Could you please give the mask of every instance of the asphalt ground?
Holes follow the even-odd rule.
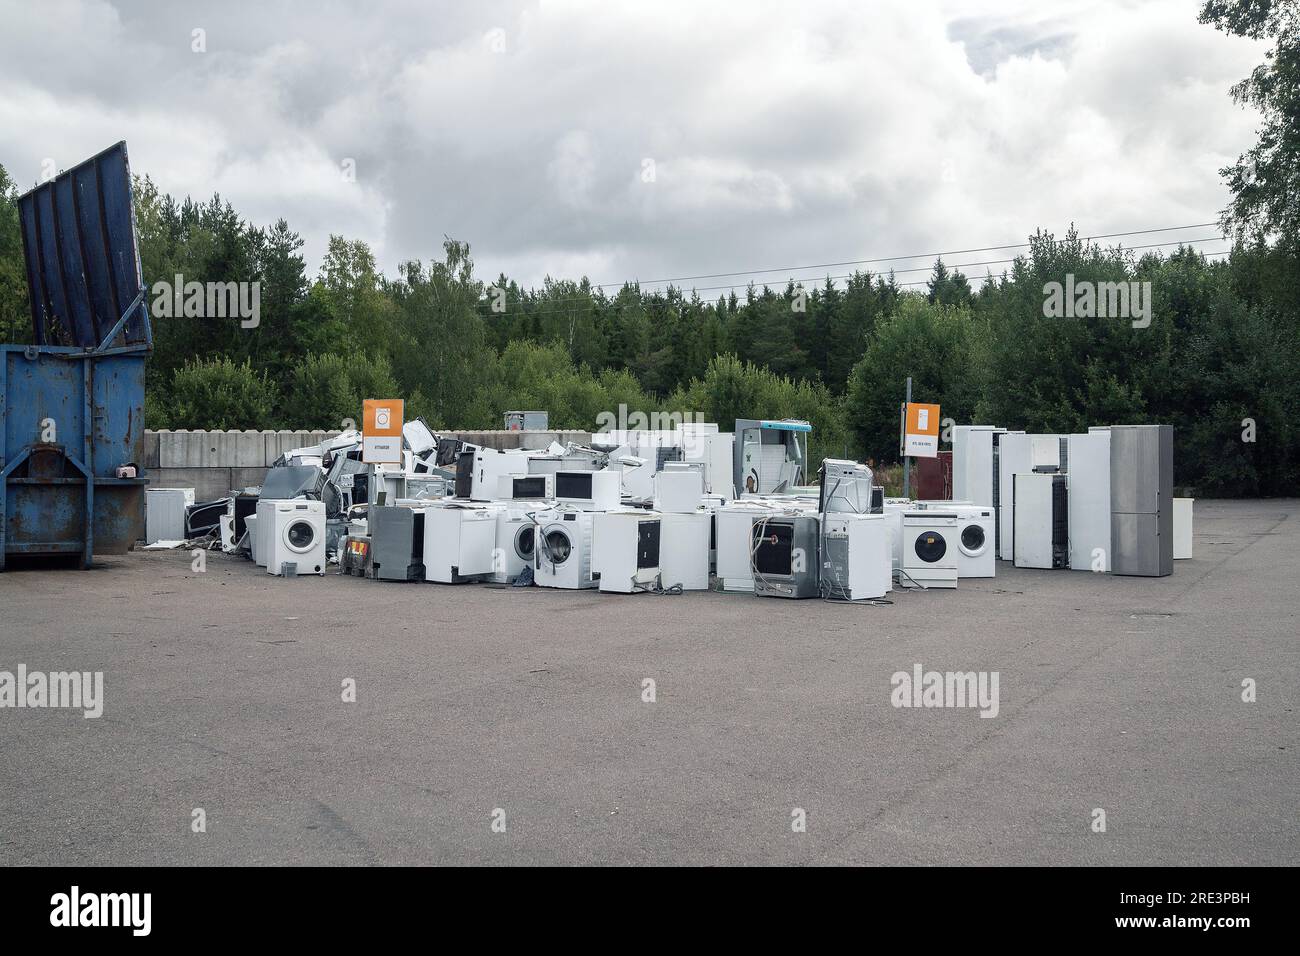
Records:
[[[1296,864],[1300,859],[1297,691],[1300,686],[1300,524],[1296,500],[1196,502],[1196,555],[1163,580],[1016,569],[1000,562],[995,580],[964,581],[956,591],[895,593],[892,606],[859,606],[700,592],[669,596],[373,582],[343,577],[277,579],[241,559],[210,553],[205,573],[192,572],[189,552],[140,552],[101,560],[91,571],[39,569],[0,573],[0,671],[103,671],[103,716],[64,709],[0,708],[0,864]],[[893,707],[891,676],[919,664],[927,670],[999,672],[998,710]],[[1244,680],[1255,681],[1255,702],[1242,701]],[[356,702],[344,702],[343,682],[355,681]],[[654,702],[643,701],[645,679],[654,680]],[[206,832],[191,826],[201,807]]]

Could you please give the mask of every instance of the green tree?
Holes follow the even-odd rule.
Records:
[[[466,427],[466,423],[487,420],[489,411],[475,402],[483,374],[483,361],[488,352],[486,327],[478,309],[483,287],[473,278],[473,265],[468,244],[449,239],[444,242],[444,259],[425,267],[416,260],[403,265],[401,280],[391,287],[396,306],[393,363],[398,382],[409,392],[419,391],[430,417],[453,428]]]
[[[849,375],[844,403],[845,421],[855,452],[879,463],[898,459],[900,405],[904,401],[906,377],[913,377],[913,400],[941,405],[941,414],[958,422],[971,422],[979,391],[978,359],[982,329],[968,309],[934,304],[920,294],[903,295],[898,310],[877,325],[862,358]]]
[[[808,421],[814,428],[809,440],[810,470],[814,470],[823,457],[838,457],[843,454],[845,439],[839,402],[822,383],[793,379],[741,360],[737,356],[725,354],[714,358],[703,378],[695,379],[669,397],[664,404],[668,410],[688,415],[701,414],[706,421],[717,422],[724,431],[730,431],[738,418],[794,418]]]
[[[294,366],[289,376],[280,413],[282,427],[312,429],[338,428],[344,419],[361,422],[364,399],[400,397],[400,390],[393,377],[386,358],[373,359],[361,354],[328,354],[309,354]]]
[[[146,404],[146,422],[150,428],[229,429],[267,428],[276,400],[276,390],[265,374],[256,372],[248,361],[238,365],[226,357],[209,360],[192,359],[175,371],[165,393],[154,392]]]
[[[1262,63],[1230,90],[1234,102],[1257,109],[1263,115],[1257,143],[1230,166],[1221,170],[1234,197],[1224,214],[1224,225],[1240,239],[1252,234],[1275,235],[1283,246],[1293,249],[1300,245],[1300,195],[1295,174],[1300,165],[1300,4],[1295,0],[1207,0],[1201,10],[1199,20],[1231,35],[1273,41]]]
[[[22,343],[32,341],[34,336],[27,290],[24,257],[17,205],[17,189],[4,168],[0,165],[0,343]]]

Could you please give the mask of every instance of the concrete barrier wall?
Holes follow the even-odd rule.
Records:
[[[198,502],[220,498],[234,490],[262,484],[267,469],[283,454],[293,449],[318,444],[339,431],[246,431],[161,430],[145,432],[145,460],[142,464],[152,487],[193,487]],[[591,442],[591,432],[571,431],[526,432],[501,430],[474,432],[441,432],[472,443],[495,448],[544,448],[553,441],[561,443],[572,441],[584,444]]]

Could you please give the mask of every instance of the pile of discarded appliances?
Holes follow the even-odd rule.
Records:
[[[886,500],[868,465],[826,458],[808,485],[807,422],[738,420],[735,433],[722,433],[715,424],[687,423],[672,429],[597,433],[590,445],[550,443],[546,448],[499,450],[439,435],[417,420],[404,425],[402,465],[364,464],[361,435],[353,431],[285,454],[269,469],[263,486],[197,505],[180,497],[189,538],[209,529],[224,551],[243,554],[275,576],[322,575],[334,564],[345,575],[377,580],[662,593],[709,589],[776,597],[878,602],[895,589],[955,588],[961,578],[992,578],[999,556],[1025,567],[1071,567],[1071,549],[1087,552],[1105,525],[1104,570],[1132,574],[1113,566],[1159,546],[1161,518],[1132,513],[1148,485],[1169,486],[1168,435],[1134,426],[1095,430],[1084,436],[1025,436],[988,426],[959,426],[954,437],[954,501]],[[1078,490],[1071,497],[1066,462],[1077,461]],[[1128,473],[1147,475],[1132,495]],[[1136,455],[1155,462],[1139,469]],[[1112,523],[1120,550],[1111,547]]]

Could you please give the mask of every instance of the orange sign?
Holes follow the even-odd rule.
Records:
[[[908,403],[904,406],[904,425],[901,446],[901,454],[908,457],[936,457],[938,451],[940,419],[940,406],[936,404]]]
[[[382,464],[402,464],[402,433],[404,421],[404,402],[400,399],[366,399],[364,403],[362,452],[364,462]]]

